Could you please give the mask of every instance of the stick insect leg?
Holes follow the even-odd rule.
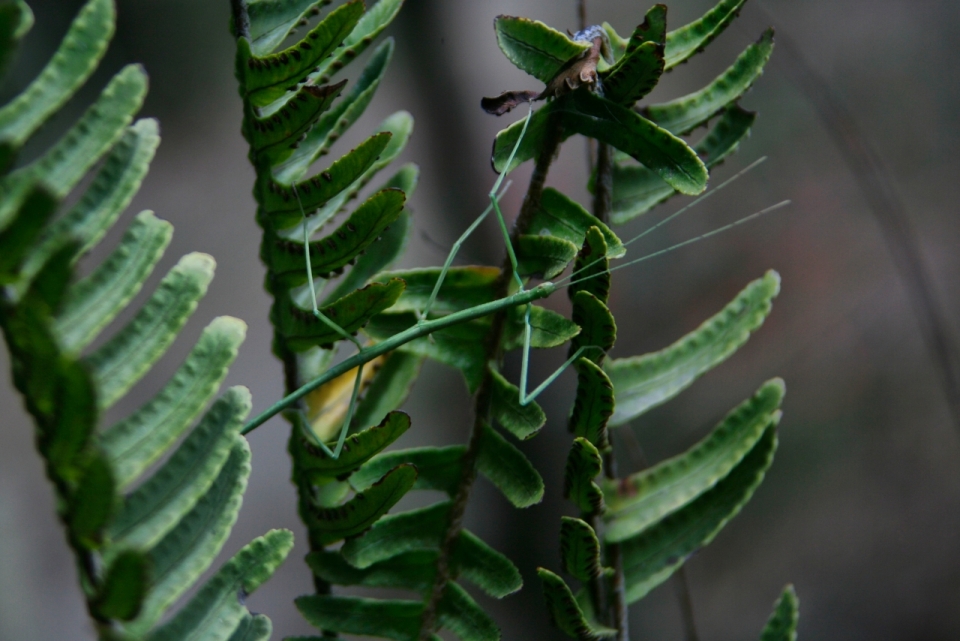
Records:
[[[446,260],[426,306],[418,315],[418,322],[423,322],[434,304],[453,260],[463,243],[473,232],[492,210],[496,212],[499,224],[503,234],[514,277],[518,283],[520,291],[524,290],[523,284],[517,272],[517,260],[502,213],[499,206],[499,200],[509,188],[509,183],[501,190],[501,186],[508,172],[504,171],[498,177],[488,195],[491,203],[484,211],[454,244]],[[512,163],[527,130],[533,111],[532,104],[531,106],[519,137],[508,159],[507,168]]]
[[[544,391],[551,384],[571,365],[575,362],[588,350],[604,350],[597,346],[582,346],[571,356],[553,373],[535,389],[531,393],[527,394],[529,357],[531,345],[531,337],[532,331],[530,322],[531,306],[528,302],[526,306],[524,336],[523,355],[521,365],[521,380],[519,398],[520,406],[526,406]]]
[[[453,245],[446,259],[440,274],[429,299],[423,310],[417,313],[418,317],[418,323],[422,323],[427,317],[435,302],[446,275],[462,245],[489,214],[493,209],[493,205],[489,205],[458,239]],[[495,199],[502,198],[511,185],[509,181],[499,194],[494,196]]]
[[[306,269],[313,315],[342,338],[351,342],[356,346],[359,352],[363,352],[363,347],[359,340],[321,312],[318,307],[317,300],[318,296],[313,277],[306,216],[295,184],[291,187],[300,207],[303,223],[303,239]],[[308,418],[304,416],[304,425],[324,452],[333,459],[338,459],[355,412],[357,399],[362,381],[363,363],[358,368],[347,413],[340,431],[336,447],[332,452],[314,432]]]

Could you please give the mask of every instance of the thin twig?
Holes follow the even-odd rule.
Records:
[[[699,637],[695,621],[692,598],[688,580],[684,565],[681,565],[674,575],[674,586],[681,612],[681,619],[683,622],[686,641],[699,641]]]
[[[462,460],[462,475],[451,507],[449,524],[441,543],[434,583],[423,612],[419,637],[420,641],[430,641],[437,623],[438,607],[450,581],[454,579],[449,562],[451,554],[461,532],[464,513],[476,475],[476,466],[481,436],[489,421],[492,393],[492,381],[489,370],[485,370],[484,375],[475,398],[474,414],[475,418],[470,438]],[[512,241],[525,232],[539,206],[548,171],[561,141],[559,125],[555,122],[550,125],[552,130],[539,154],[523,204],[512,233]],[[502,355],[501,346],[506,314],[501,312],[494,316],[487,340],[485,363],[499,362]],[[504,260],[496,286],[495,298],[502,298],[508,294],[513,269],[509,257]]]
[[[895,188],[895,179],[860,129],[854,116],[827,82],[805,58],[796,44],[780,30],[777,37],[779,48],[784,54],[790,79],[810,101],[859,186],[875,218],[894,263],[903,281],[919,324],[924,341],[949,407],[956,430],[960,434],[960,356],[955,342],[951,338],[945,313],[933,286],[933,279],[923,259],[918,236],[906,207]],[[771,16],[758,6],[765,15],[765,21],[772,22]]]
[[[684,565],[680,565],[673,578],[674,586],[685,634],[686,641],[698,641],[699,637],[695,621],[692,596]],[[631,425],[627,425],[615,433],[621,435],[624,447],[631,461],[633,470],[642,470],[649,466],[642,447]]]

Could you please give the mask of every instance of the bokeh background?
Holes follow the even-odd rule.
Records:
[[[766,73],[742,104],[761,113],[750,140],[713,176],[716,183],[762,155],[768,162],[650,238],[638,252],[667,246],[787,198],[794,205],[733,232],[615,274],[612,306],[620,328],[616,357],[658,349],[687,333],[770,267],[780,271],[784,284],[769,321],[740,352],[673,401],[630,426],[649,460],[656,461],[688,448],[731,408],[772,375],[786,378],[788,389],[776,462],[751,503],[709,547],[686,564],[701,640],[756,639],[783,584],[793,582],[801,598],[801,640],[933,641],[960,638],[960,433],[953,422],[910,300],[867,202],[782,52],[775,52]],[[123,63],[141,62],[151,75],[151,91],[142,115],[160,118],[163,141],[149,176],[128,215],[149,207],[176,226],[175,238],[153,282],[186,251],[207,251],[218,260],[217,277],[187,330],[156,369],[106,419],[112,421],[129,413],[164,384],[209,319],[225,313],[245,319],[251,330],[226,384],[248,385],[258,412],[281,395],[280,370],[272,354],[251,188],[253,176],[240,133],[240,103],[234,83],[228,0],[120,0],[117,36],[99,73],[27,150],[28,159],[65,130]],[[750,0],[739,19],[708,51],[667,76],[651,100],[667,100],[705,85],[771,22],[792,41],[852,113],[889,168],[918,238],[953,337],[960,317],[960,223],[955,219],[960,192],[960,72],[960,4],[952,0]],[[499,13],[534,17],[563,30],[577,27],[575,0],[410,0],[388,33],[397,39],[396,59],[374,103],[340,148],[345,151],[392,111],[406,108],[416,117],[416,133],[404,157],[422,166],[421,183],[412,201],[417,227],[405,266],[439,264],[446,247],[481,210],[494,176],[488,162],[491,139],[507,123],[480,112],[479,97],[539,85],[514,68],[497,49],[491,21]],[[0,640],[92,639],[72,564],[33,442],[32,426],[11,386],[6,351],[0,352]],[[539,437],[521,445],[546,478],[547,493],[543,504],[518,512],[481,480],[469,509],[468,526],[519,563],[528,585],[501,603],[483,600],[502,625],[505,640],[563,638],[546,624],[535,566],[557,567],[558,516],[573,509],[560,496],[562,465],[570,442],[564,426],[574,380],[567,374],[542,399],[551,420]],[[271,527],[290,527],[302,541],[285,447],[287,426],[275,419],[251,435],[253,471],[241,516],[221,558]],[[464,442],[470,425],[469,401],[459,376],[428,363],[407,406],[416,426],[400,445]],[[77,0],[32,0],[37,21],[1,94],[8,99],[43,67],[81,3]],[[274,620],[274,638],[311,632],[291,601],[311,589],[300,542],[284,567],[248,602]],[[632,639],[683,639],[674,583],[668,582],[631,610]],[[584,142],[570,140],[547,182],[586,203]],[[588,0],[589,22],[607,21],[628,34],[650,5],[634,0]],[[463,251],[470,262],[500,263],[503,244],[490,224]],[[673,27],[698,17],[714,0],[675,0],[668,16]],[[504,210],[515,215],[530,168],[518,170]],[[563,360],[559,354],[537,354],[537,378]],[[648,216],[649,221],[683,204],[677,199]],[[628,238],[648,223],[641,221],[618,231]],[[621,471],[637,469],[637,460],[623,456]],[[111,243],[84,263],[88,269]]]

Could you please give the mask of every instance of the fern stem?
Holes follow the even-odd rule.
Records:
[[[612,183],[613,177],[612,173],[613,163],[611,146],[605,143],[599,143],[597,149],[595,190],[593,204],[593,212],[595,217],[605,224],[609,224],[609,213],[612,207]]]
[[[243,37],[249,39],[250,35],[250,27],[249,16],[245,0],[231,0],[231,6],[234,24],[234,31],[237,38]]]
[[[474,412],[475,419],[468,444],[462,460],[462,475],[451,508],[449,524],[441,543],[434,583],[424,609],[419,636],[420,641],[429,641],[436,626],[438,613],[438,606],[450,581],[455,578],[451,573],[449,561],[454,546],[462,529],[463,518],[476,475],[476,466],[483,429],[489,422],[492,394],[492,379],[487,368],[475,397]],[[562,139],[560,125],[554,118],[537,160],[523,204],[511,235],[512,243],[528,229],[533,216],[539,207],[549,168],[558,150]],[[499,311],[494,317],[488,337],[485,362],[491,367],[500,362],[502,355],[502,338],[506,317],[505,311]],[[509,256],[504,259],[495,288],[497,298],[506,298],[513,273],[513,269]]]
[[[625,581],[620,546],[614,542],[606,545],[607,561],[614,571],[610,584],[605,606],[611,626],[617,630],[616,641],[627,641],[629,637],[629,623],[625,587]],[[593,209],[594,216],[603,223],[608,223],[612,202],[613,159],[611,147],[605,143],[599,143],[597,151],[597,165]],[[617,476],[616,462],[612,449],[603,455],[604,474],[608,479],[616,480]]]

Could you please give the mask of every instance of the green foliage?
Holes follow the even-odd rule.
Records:
[[[770,271],[762,278],[752,282],[726,307],[695,330],[663,350],[645,355],[611,360],[604,367],[616,390],[616,408],[610,424],[616,426],[625,424],[649,410],[671,399],[691,384],[701,375],[724,361],[746,342],[752,332],[759,328],[771,310],[773,298],[779,293],[780,279],[778,273]]]
[[[307,171],[364,112],[386,71],[394,46],[389,39],[373,51],[355,84],[328,83],[390,23],[403,3],[397,0],[381,0],[367,10],[358,2],[348,2],[328,13],[297,42],[275,53],[294,24],[308,23],[321,2],[255,2],[249,5],[249,33],[238,33],[237,73],[244,102],[244,132],[257,175],[254,191],[264,238],[260,254],[267,267],[266,289],[275,297],[271,315],[276,331],[273,349],[302,383],[326,370],[341,336],[311,313],[310,292],[295,289],[307,282],[306,257],[318,284],[346,272],[324,301],[319,311],[349,332],[362,332],[367,340],[383,341],[416,324],[439,278],[439,269],[386,271],[402,252],[412,225],[405,198],[416,186],[417,170],[408,164],[350,213],[346,204],[401,152],[412,131],[412,119],[402,111],[388,118],[374,135],[314,175]],[[394,411],[403,403],[426,357],[460,368],[471,388],[478,386],[486,366],[482,339],[491,323],[481,318],[410,342],[365,369],[363,393],[341,455],[335,461],[318,448],[303,422],[329,424],[325,416],[342,416],[356,371],[334,380],[305,399],[309,413],[289,413],[295,427],[289,444],[300,501],[299,512],[307,527],[312,551],[307,559],[318,582],[411,590],[425,600],[433,587],[441,541],[449,521],[450,503],[442,502],[417,510],[383,516],[409,490],[440,490],[454,496],[463,474],[464,447],[382,451],[411,426],[407,416]],[[416,639],[424,605],[419,601],[391,601],[317,594],[296,602],[306,619],[324,631]],[[521,452],[488,426],[475,464],[518,507],[538,503],[543,493],[543,480]],[[458,575],[499,598],[520,588],[520,576],[513,564],[468,532],[461,531],[452,561]],[[494,300],[497,270],[491,268],[463,268],[449,271],[429,313],[436,318]],[[438,608],[438,624],[465,639],[499,639],[496,625],[458,584],[449,583]],[[554,312],[537,308],[535,344],[545,346],[559,345],[579,330]],[[507,403],[497,420],[529,437],[546,421],[538,407],[511,407]],[[568,254],[545,266],[562,269],[575,255],[576,245],[559,239]],[[520,333],[514,323],[508,338],[515,343]],[[338,551],[327,546],[346,538]],[[305,247],[304,239],[325,233]]]
[[[176,375],[154,399],[115,426],[100,426],[100,412],[115,403],[162,357],[196,307],[212,277],[215,261],[205,254],[188,254],[170,271],[134,317],[91,352],[86,349],[128,305],[148,279],[170,240],[172,227],[149,212],[138,214],[113,252],[84,279],[75,280],[74,263],[98,243],[114,225],[139,188],[159,141],[155,120],[133,121],[146,92],[146,74],[137,66],[127,66],[114,77],[76,124],[32,163],[15,167],[16,157],[38,128],[81,88],[101,60],[115,27],[114,5],[108,0],[90,0],[83,8],[48,65],[22,93],[0,110],[0,193],[0,323],[11,354],[14,379],[36,424],[38,448],[58,498],[58,511],[74,553],[87,606],[103,639],[189,639],[266,638],[270,620],[249,614],[238,595],[250,593],[268,578],[293,546],[290,532],[272,531],[229,560],[167,623],[158,624],[176,600],[194,585],[220,551],[236,519],[249,473],[249,449],[239,432],[251,404],[246,388],[233,388],[216,401],[194,428],[190,427],[215,395],[246,331],[242,321],[226,317],[214,319]],[[19,1],[0,4],[0,59],[6,61],[33,21],[28,7]],[[71,209],[56,214],[89,169],[100,166]],[[167,460],[149,475],[144,473],[163,456]]]
[[[775,605],[772,613],[761,635],[761,641],[795,641],[797,636],[796,631],[799,618],[799,604],[796,594],[792,585],[787,585]]]
[[[545,249],[555,237],[579,246],[570,289],[574,321],[581,329],[570,341],[570,355],[584,349],[576,363],[578,386],[569,426],[574,438],[564,475],[564,494],[580,511],[583,518],[564,517],[561,526],[561,566],[584,587],[577,596],[562,578],[542,567],[539,572],[552,622],[567,635],[579,639],[599,639],[619,634],[594,620],[611,621],[618,617],[618,604],[634,603],[670,576],[692,554],[709,543],[748,502],[772,461],[784,387],[778,379],[766,384],[688,451],[622,479],[615,476],[609,427],[625,425],[648,410],[673,398],[743,345],[765,319],[780,288],[775,271],[754,282],[718,314],[672,346],[653,354],[609,360],[606,355],[616,341],[617,325],[606,303],[610,288],[609,259],[622,256],[625,248],[605,224],[553,189],[547,189],[531,218],[537,244]],[[612,184],[610,222],[625,223],[676,193],[695,194],[706,188],[707,172],[734,151],[754,123],[755,115],[736,104],[761,73],[772,52],[772,30],[747,49],[730,68],[704,89],[665,104],[634,107],[656,84],[661,74],[704,48],[731,23],[744,0],[723,0],[702,18],[676,31],[667,32],[667,11],[664,5],[654,5],[629,39],[621,37],[608,25],[603,26],[614,60],[597,64],[599,80],[593,92],[582,88],[557,96],[533,115],[511,164],[507,162],[525,122],[516,122],[497,134],[492,158],[495,169],[503,172],[538,156],[549,140],[579,133],[619,150],[606,185]],[[549,27],[529,20],[500,17],[495,27],[502,51],[516,66],[548,84],[578,54],[567,50],[567,62],[554,60],[570,41]],[[765,633],[773,637],[796,623],[790,616],[790,594],[785,594]],[[680,138],[718,114],[723,115],[708,134],[693,147]],[[566,267],[557,262],[524,270],[552,278]],[[520,236],[517,254],[521,256],[527,236]],[[601,188],[597,175],[590,182],[591,191]],[[603,568],[607,559],[618,559],[617,567]],[[499,388],[509,384],[492,376]]]
[[[630,220],[676,193],[699,194],[706,188],[709,170],[730,155],[749,132],[756,116],[736,104],[761,73],[772,51],[772,32],[748,48],[730,69],[702,90],[663,105],[639,105],[665,72],[704,48],[728,26],[744,1],[723,0],[699,20],[668,33],[666,6],[655,5],[628,39],[603,26],[612,60],[586,60],[590,43],[529,19],[499,16],[494,23],[497,40],[508,60],[550,88],[544,92],[513,92],[549,101],[526,122],[513,122],[495,137],[494,169],[505,173],[578,133],[616,149],[612,169],[612,210],[591,213],[554,188],[536,192],[513,234],[518,280],[558,277],[573,264],[571,319],[536,305],[498,311],[386,348],[398,334],[499,301],[517,284],[511,274],[492,267],[389,269],[402,253],[412,222],[406,202],[418,179],[415,167],[405,166],[351,210],[347,203],[401,152],[412,131],[412,118],[399,111],[353,149],[315,173],[311,168],[363,114],[386,72],[394,47],[389,39],[372,51],[353,85],[335,80],[396,16],[401,0],[381,0],[368,9],[355,0],[321,14],[322,2],[257,0],[238,22],[237,76],[244,101],[244,131],[257,177],[254,187],[268,292],[273,295],[274,351],[284,364],[289,392],[328,371],[330,380],[304,397],[303,413],[290,408],[293,477],[311,546],[307,560],[319,592],[296,600],[302,615],[326,635],[355,634],[403,640],[429,638],[444,629],[466,641],[500,639],[496,624],[458,583],[464,579],[499,599],[521,588],[521,577],[513,563],[459,525],[474,476],[488,478],[517,508],[536,504],[545,494],[542,476],[498,426],[520,441],[534,437],[546,423],[546,414],[498,370],[501,353],[523,346],[529,317],[529,347],[546,348],[568,344],[579,384],[568,424],[574,438],[564,474],[564,495],[580,510],[582,518],[565,518],[561,524],[562,568],[582,586],[578,594],[557,574],[539,569],[552,621],[564,632],[579,639],[608,638],[619,632],[606,624],[618,581],[626,585],[625,599],[634,602],[671,575],[690,554],[708,544],[753,495],[773,457],[783,384],[771,381],[690,450],[646,470],[618,478],[612,467],[616,448],[609,431],[675,396],[738,349],[761,324],[780,285],[775,272],[755,282],[719,314],[678,343],[656,354],[610,360],[618,325],[607,303],[611,289],[610,262],[628,251],[609,225]],[[459,370],[479,405],[472,439],[464,446],[388,449],[412,424],[398,410],[427,358]],[[363,369],[329,371],[341,335],[314,315],[307,270],[320,287],[340,276],[318,311],[369,345],[379,343],[385,352]],[[342,454],[334,460],[316,445],[314,431],[328,439],[338,418],[345,416],[354,379],[361,381],[359,402]],[[445,499],[416,509],[387,513],[407,491],[441,491]],[[328,591],[338,585],[407,591],[410,598],[377,599]],[[719,115],[710,133],[693,145],[684,136]],[[296,27],[306,27],[306,35],[279,51]],[[604,175],[591,181],[592,190],[610,183]]]

